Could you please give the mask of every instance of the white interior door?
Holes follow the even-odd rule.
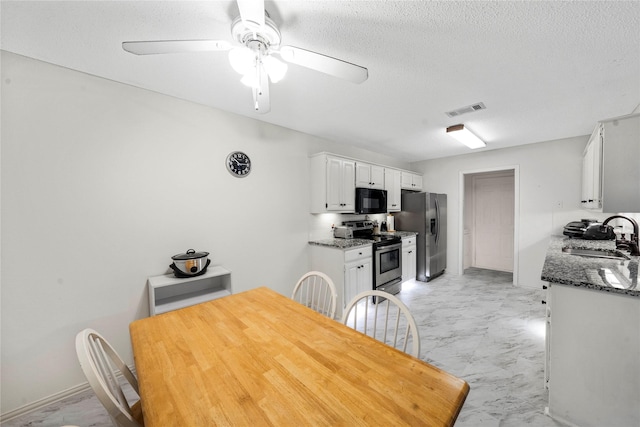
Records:
[[[473,177],[474,206],[473,213],[473,266],[481,268],[503,271],[513,272],[514,211],[514,176],[510,175],[479,175]]]

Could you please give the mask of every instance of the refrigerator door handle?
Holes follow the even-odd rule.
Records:
[[[436,220],[436,231],[435,240],[436,246],[438,246],[440,231],[440,220],[439,222],[440,216],[440,212],[439,205],[437,197],[435,197],[435,201],[436,217],[435,222]]]

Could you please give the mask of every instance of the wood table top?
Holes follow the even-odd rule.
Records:
[[[262,287],[182,309],[135,321],[129,325],[146,427],[234,425],[238,426],[331,425],[409,425],[448,426],[453,425],[469,391],[469,385],[461,379],[319,314],[267,288]]]

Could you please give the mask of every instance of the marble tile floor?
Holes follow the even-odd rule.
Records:
[[[471,390],[456,423],[457,427],[498,427],[521,426],[544,427],[561,425],[544,414],[548,394],[543,387],[544,363],[544,307],[540,302],[544,297],[543,291],[512,287],[512,274],[472,268],[465,271],[463,276],[446,274],[428,283],[414,281],[406,282],[399,297],[412,311],[420,332],[422,359],[463,379],[470,384]],[[44,408],[3,423],[1,427],[59,427],[67,423],[83,427],[111,425],[106,412],[90,390]]]

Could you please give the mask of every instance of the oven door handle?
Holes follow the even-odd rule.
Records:
[[[399,249],[402,247],[402,244],[400,243],[396,244],[395,244],[379,247],[380,248],[375,248],[375,252],[380,253],[387,252]]]

